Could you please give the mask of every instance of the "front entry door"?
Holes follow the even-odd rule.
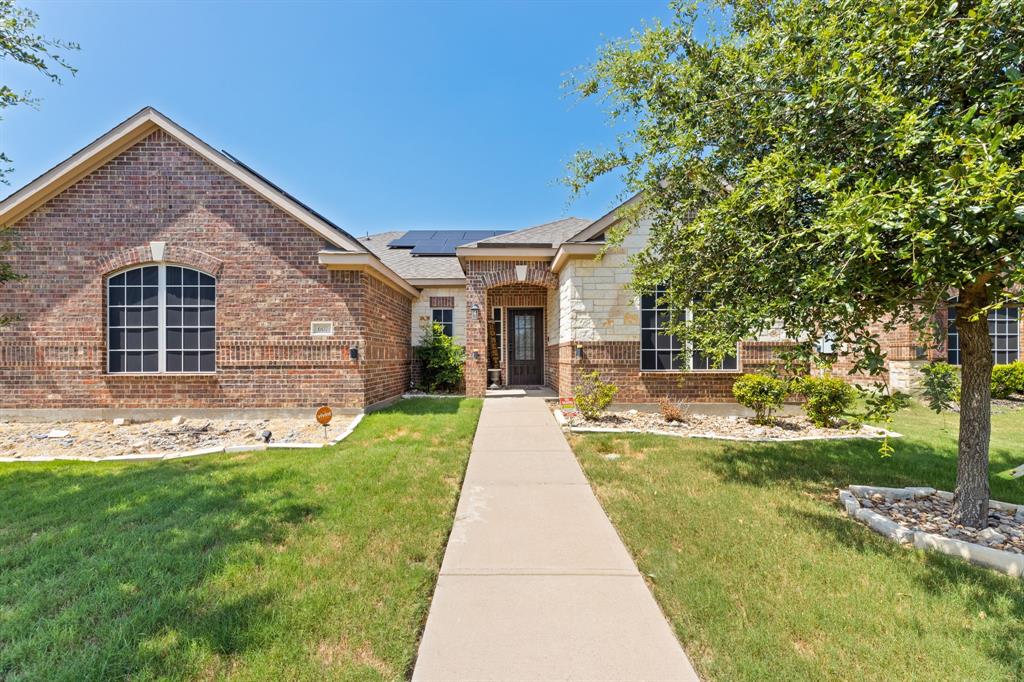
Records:
[[[530,309],[513,309],[509,311],[510,334],[508,354],[509,360],[509,385],[543,385],[543,310],[539,308]]]

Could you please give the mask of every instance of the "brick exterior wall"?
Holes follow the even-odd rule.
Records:
[[[610,381],[620,388],[615,402],[630,403],[654,403],[663,400],[690,402],[728,402],[733,400],[732,385],[740,374],[760,371],[775,364],[775,352],[787,345],[783,342],[748,341],[740,344],[739,354],[741,371],[640,372],[640,341],[608,341],[565,343],[557,345],[558,366],[551,370],[557,374],[557,389],[560,396],[570,397],[580,376],[597,370],[603,381]],[[582,351],[582,359],[575,358],[577,345]]]
[[[0,408],[121,407],[306,407],[325,402],[341,407],[362,407],[399,394],[409,382],[410,298],[364,272],[326,270],[318,264],[317,253],[325,244],[313,232],[167,135],[157,131],[55,197],[11,227],[15,248],[6,258],[26,279],[4,285],[0,293],[0,314],[17,314],[18,320],[0,332]],[[167,242],[164,260],[197,268],[217,277],[217,372],[210,375],[119,375],[105,373],[106,275],[121,268],[151,262],[151,241]],[[335,336],[311,339],[309,329],[312,320],[333,320]],[[358,360],[349,358],[349,347],[359,348]]]

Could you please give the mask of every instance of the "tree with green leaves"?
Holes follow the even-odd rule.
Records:
[[[77,44],[46,38],[35,32],[39,17],[35,12],[18,6],[11,0],[0,0],[0,64],[4,64],[4,73],[9,61],[25,65],[39,72],[52,82],[61,83],[60,71],[75,74],[75,69],[66,62],[63,53],[79,49]],[[5,83],[0,83],[0,122],[3,110],[20,105],[37,106],[38,100],[29,92],[18,92]],[[0,183],[7,184],[6,177],[12,170],[11,160],[4,151],[0,148]],[[18,278],[10,265],[0,259],[0,284]],[[0,255],[12,248],[9,240],[3,238],[3,231],[7,226],[0,225]],[[0,317],[0,328],[8,321]]]
[[[987,515],[992,355],[986,319],[990,311],[1019,301],[1024,280],[1024,138],[1024,4],[1017,0],[990,0],[937,3],[930,0],[738,0],[703,6],[676,3],[671,23],[651,25],[603,48],[597,61],[570,82],[582,98],[600,98],[625,131],[611,150],[580,152],[570,168],[570,185],[578,192],[605,174],[622,174],[630,191],[642,193],[637,214],[651,221],[649,245],[635,260],[635,288],[641,292],[670,281],[667,304],[695,309],[692,322],[672,325],[677,336],[719,358],[734,349],[736,341],[779,322],[805,358],[817,356],[816,340],[828,336],[857,358],[855,371],[878,374],[885,364],[876,331],[910,323],[926,343],[935,341],[934,313],[956,293],[962,364],[961,424],[954,514],[961,523],[983,527]]]

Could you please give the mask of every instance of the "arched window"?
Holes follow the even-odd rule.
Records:
[[[153,373],[212,372],[216,370],[215,351],[216,347],[215,328],[216,282],[214,277],[190,268],[168,265],[148,265],[131,269],[110,277],[107,283],[108,369],[109,373]]]

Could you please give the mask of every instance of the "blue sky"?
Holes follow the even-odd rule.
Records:
[[[40,14],[40,32],[82,44],[69,58],[80,72],[55,87],[23,67],[2,63],[2,81],[43,99],[38,110],[25,107],[9,111],[0,126],[0,144],[16,165],[5,195],[57,163],[145,105],[152,105],[214,146],[231,153],[356,235],[406,228],[518,228],[570,215],[597,218],[616,204],[623,187],[608,179],[571,204],[568,190],[557,182],[577,148],[611,144],[615,135],[595,102],[579,103],[559,88],[569,71],[592,60],[606,39],[623,36],[652,18],[668,18],[667,2],[213,3],[189,2],[102,3],[49,1],[25,3]]]

